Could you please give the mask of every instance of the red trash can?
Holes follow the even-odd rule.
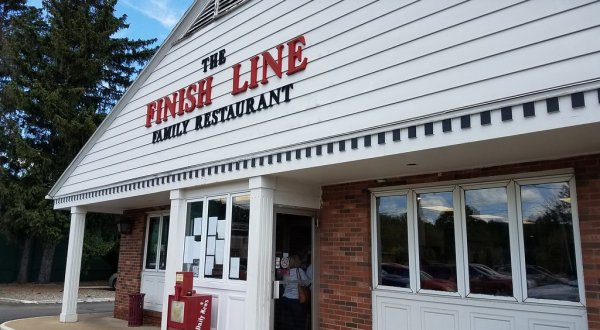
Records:
[[[143,304],[145,293],[134,293],[129,295],[129,309],[128,326],[130,327],[141,326],[143,323]]]

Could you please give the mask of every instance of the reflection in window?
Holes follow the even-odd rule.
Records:
[[[513,296],[511,265],[511,259],[509,229],[507,195],[506,188],[495,188],[468,190],[464,191],[468,254],[469,266],[469,281],[471,293],[509,296]]]
[[[148,270],[166,270],[166,265],[168,244],[169,222],[169,216],[151,216],[148,221],[148,230],[146,240],[146,256],[144,268]]]
[[[221,279],[223,276],[224,250],[227,201],[226,197],[217,199],[209,200],[208,205],[208,217],[206,241],[206,247],[204,271],[204,276],[210,278],[216,278]]]
[[[400,287],[410,287],[409,276],[408,242],[407,225],[407,200],[406,196],[388,196],[384,197],[378,197],[376,201],[377,215],[378,233],[380,240],[379,254],[380,272],[379,284]]]
[[[163,216],[162,228],[161,233],[160,254],[159,265],[159,269],[161,270],[165,270],[166,268],[167,251],[168,245],[169,219],[171,218],[168,216]]]
[[[571,204],[570,188],[567,182],[557,183],[535,184],[521,186],[521,205],[527,281],[527,297],[532,298],[575,301],[579,301],[579,294],[578,290]]]
[[[156,265],[158,242],[159,238],[160,224],[160,217],[151,217],[149,221],[149,225],[147,242],[146,253],[146,266],[145,264],[146,269],[152,269],[152,270],[156,269]]]
[[[249,226],[250,204],[250,195],[246,195],[242,196],[233,197],[231,232],[229,275],[229,279],[235,279],[246,280],[246,272],[248,252],[248,234]]]
[[[438,193],[427,193],[417,194],[418,235],[419,245],[419,257],[420,267],[422,272],[420,278],[422,289],[457,292],[456,277],[456,268],[453,203],[452,192],[440,192]]]
[[[199,277],[199,268],[202,245],[202,234],[204,221],[203,220],[203,209],[204,201],[199,201],[188,203],[188,207],[185,233],[184,250],[183,271],[188,271],[193,272],[193,277]]]

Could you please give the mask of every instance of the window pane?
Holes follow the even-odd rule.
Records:
[[[161,270],[165,270],[166,268],[166,263],[168,244],[169,222],[170,217],[168,216],[163,216],[162,231],[161,230],[160,252],[159,269]]]
[[[579,301],[578,281],[577,277],[571,206],[570,188],[567,182],[561,183],[535,184],[521,186],[521,201],[527,280],[527,294],[530,298]]]
[[[500,188],[465,190],[465,208],[468,252],[470,293],[506,296],[513,296],[512,281],[510,243],[507,196],[506,188]]]
[[[224,252],[226,213],[227,203],[226,198],[221,198],[208,201],[208,224],[206,242],[206,250],[204,272],[205,277],[222,279]]]
[[[250,198],[249,194],[244,196],[238,196],[233,198],[232,217],[231,231],[230,264],[229,279],[235,279],[246,280],[246,275],[248,251],[248,236],[250,207]]]
[[[457,292],[456,277],[456,269],[454,223],[453,201],[452,192],[441,192],[439,193],[425,193],[417,195],[418,234],[419,246],[419,259],[421,271],[420,278],[421,288],[430,290],[447,291]]]
[[[410,287],[409,274],[408,244],[407,223],[407,200],[406,196],[387,196],[376,198],[379,245],[379,284],[398,287]]]
[[[160,222],[160,217],[151,217],[149,223],[148,236],[147,240],[146,255],[146,269],[156,269],[157,256],[157,252],[159,236]]]
[[[193,272],[194,277],[199,277],[199,268],[201,253],[202,232],[206,222],[203,219],[203,201],[188,203],[188,207],[187,214],[185,234],[184,250],[183,271],[189,271]]]

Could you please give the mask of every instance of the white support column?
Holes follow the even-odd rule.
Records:
[[[273,230],[274,196],[275,182],[274,178],[260,176],[249,179],[249,187],[251,192],[249,230],[249,244],[247,274],[247,292],[245,306],[245,318],[246,330],[262,330],[271,328],[271,307],[272,301],[273,269]]]
[[[60,316],[60,322],[77,322],[78,318],[77,311],[77,305],[81,264],[82,252],[84,235],[86,211],[80,207],[71,207],[71,213],[70,230],[65,275],[62,308]]]
[[[184,241],[186,221],[186,206],[184,202],[183,190],[172,190],[170,193],[171,204],[168,240],[168,245],[164,285],[162,311],[161,329],[167,329],[168,307],[168,295],[174,294],[175,278],[175,273],[182,270],[184,250]]]

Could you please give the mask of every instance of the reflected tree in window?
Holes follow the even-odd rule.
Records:
[[[419,246],[419,259],[421,271],[420,277],[421,289],[457,292],[455,239],[454,222],[454,213],[452,192],[440,192],[438,193],[425,193],[417,195],[418,234]]]
[[[230,255],[230,267],[229,278],[232,279],[246,280],[247,261],[248,253],[249,220],[250,212],[250,198],[249,194],[244,196],[238,196],[233,198],[231,232]]]
[[[379,280],[379,284],[399,287],[410,287],[409,273],[408,244],[407,219],[407,200],[406,196],[386,196],[377,198],[377,221],[380,240],[379,244],[379,257],[380,267],[379,272],[380,276]]]
[[[577,275],[571,206],[570,187],[567,182],[558,183],[536,184],[521,186],[521,204],[527,280],[528,298],[579,301]]]
[[[492,188],[468,190],[464,191],[465,203],[465,210],[469,267],[469,281],[471,293],[507,296],[513,296],[511,258],[508,213],[507,193],[505,187]]]

